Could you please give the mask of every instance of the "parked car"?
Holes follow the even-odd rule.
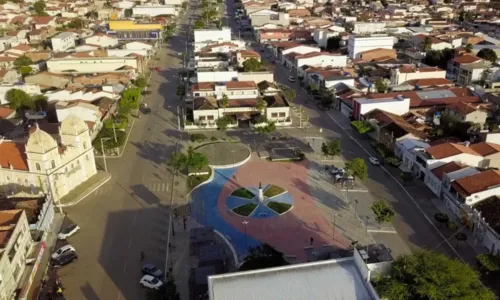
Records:
[[[163,284],[159,279],[150,275],[145,275],[141,278],[140,283],[141,285],[146,288],[158,290]]]
[[[159,277],[163,275],[163,272],[152,264],[147,264],[143,266],[142,269],[143,274],[150,275],[155,277]]]
[[[58,239],[64,240],[69,237],[76,233],[76,232],[80,230],[80,227],[76,224],[72,224],[63,229],[61,231],[58,235]]]
[[[370,164],[371,163],[374,165],[379,165],[380,163],[378,159],[374,157],[369,157]]]
[[[154,70],[158,72],[160,71],[160,68],[159,67],[155,67]]]
[[[56,259],[60,257],[63,254],[69,252],[76,252],[75,248],[71,245],[70,244],[63,246],[57,250],[57,251],[53,253],[51,257],[52,259]]]
[[[295,77],[291,76],[289,76],[288,80],[291,82],[295,82]]]
[[[53,265],[56,266],[63,266],[68,264],[77,259],[78,259],[76,252],[72,251],[68,251],[70,252],[66,252],[61,255],[56,259],[53,260]]]

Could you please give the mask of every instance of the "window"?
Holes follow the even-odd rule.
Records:
[[[40,164],[38,163],[36,163],[36,170],[39,171],[41,170]]]
[[[51,164],[52,168],[55,168],[56,166],[54,159],[53,161],[52,159]]]
[[[207,115],[207,120],[214,120],[214,116],[213,115],[209,115],[208,117]]]
[[[276,113],[272,113],[271,116],[273,118],[277,118],[278,116],[278,114]]]
[[[200,96],[200,93],[194,93],[194,96]]]
[[[85,142],[83,142],[83,148],[86,149],[87,149],[87,143]]]
[[[199,120],[202,121],[203,121],[207,118],[204,116],[199,116]]]
[[[286,113],[284,112],[280,112],[279,115],[279,117],[286,117]]]

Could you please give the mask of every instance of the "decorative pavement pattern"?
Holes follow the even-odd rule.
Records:
[[[195,189],[191,195],[191,213],[201,225],[212,227],[227,238],[240,258],[245,256],[248,248],[267,243],[289,256],[295,256],[298,261],[306,261],[306,254],[303,248],[311,245],[311,237],[314,246],[331,245],[344,249],[349,247],[350,243],[346,238],[337,232],[333,240],[333,227],[318,207],[309,190],[308,182],[308,161],[284,163],[280,163],[264,161],[254,156],[249,162],[237,168],[219,169],[214,169],[214,177],[212,181]],[[233,191],[242,187],[253,187],[258,186],[260,181],[284,188],[289,196],[282,194],[277,196],[273,201],[280,200],[287,203],[293,198],[293,208],[280,216],[264,218],[245,217],[234,214],[231,209],[243,203],[230,196]]]

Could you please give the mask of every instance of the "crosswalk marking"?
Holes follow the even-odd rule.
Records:
[[[138,193],[142,191],[148,190],[151,192],[164,193],[169,192],[170,188],[170,187],[169,183],[163,182],[147,182],[149,183],[137,184],[133,184],[129,187],[133,190],[136,189],[138,190],[134,191]],[[98,196],[103,195],[107,193],[112,189],[112,185],[105,185],[93,192],[93,195]]]

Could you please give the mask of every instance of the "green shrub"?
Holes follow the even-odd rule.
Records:
[[[393,166],[397,167],[401,164],[400,160],[396,157],[392,156],[390,157],[386,157],[385,159],[388,164]]]
[[[205,141],[207,137],[203,134],[193,133],[195,134],[191,134],[190,137],[191,142],[200,142],[198,143]]]
[[[212,136],[210,140],[212,141],[216,141],[219,139],[217,137],[213,136]]]
[[[476,259],[478,264],[481,269],[490,272],[496,272],[500,270],[500,261],[499,257],[491,254],[481,254],[477,256],[476,255]]]
[[[356,120],[351,122],[351,126],[357,130],[360,134],[365,134],[370,132],[374,129],[372,125],[368,122],[359,120]]]

